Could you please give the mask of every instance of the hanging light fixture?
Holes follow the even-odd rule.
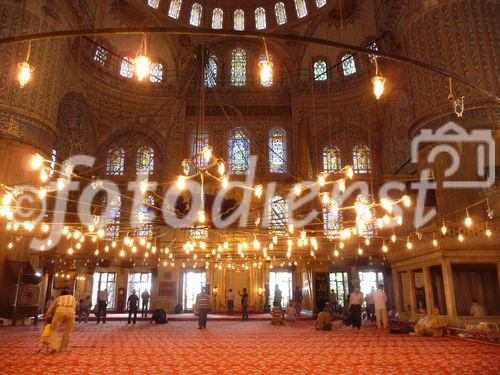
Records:
[[[17,78],[20,86],[22,88],[28,84],[32,77],[32,76],[34,69],[32,65],[30,65],[29,61],[31,50],[31,41],[29,41],[27,55],[25,61],[22,62],[18,64]]]
[[[387,80],[386,78],[379,74],[379,70],[378,61],[377,57],[374,58],[375,64],[375,75],[372,79],[373,89],[374,94],[377,100],[381,97],[383,93],[385,88],[385,84]]]
[[[150,74],[151,59],[147,55],[147,39],[145,34],[143,34],[139,50],[134,60],[135,70],[138,80],[141,81]]]
[[[272,78],[273,64],[270,59],[265,38],[263,38],[263,42],[264,54],[261,58],[259,62],[260,69],[261,83],[265,84],[271,80]]]

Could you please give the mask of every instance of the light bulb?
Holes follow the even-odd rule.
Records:
[[[354,171],[352,167],[351,166],[347,166],[345,172],[346,176],[350,179],[352,179],[354,175]]]
[[[27,61],[18,64],[18,72],[17,77],[20,87],[22,88],[31,80],[34,69]]]
[[[267,84],[272,78],[273,64],[269,59],[265,58],[259,62],[260,67],[260,71],[261,83],[263,84]]]
[[[387,79],[384,77],[379,75],[375,75],[372,79],[373,89],[374,94],[377,100],[381,97],[384,91],[385,85]]]
[[[147,179],[142,181],[141,181],[139,185],[141,193],[144,194],[147,192],[148,188],[148,181]]]
[[[255,250],[259,250],[260,248],[260,243],[256,238],[253,242],[253,246]]]
[[[396,241],[396,236],[394,233],[391,237],[391,240],[394,244]]]
[[[464,236],[460,233],[458,236],[458,240],[461,242],[465,241],[464,240]]]
[[[442,228],[441,226],[441,231],[444,236],[447,232],[447,227],[443,224]]]
[[[327,192],[323,192],[325,193],[322,193],[322,198],[321,198],[323,205],[327,205],[329,202],[330,198],[328,193]]]
[[[225,165],[224,161],[220,160],[219,160],[217,164],[218,164],[218,171],[219,175],[223,176],[225,172]]]
[[[407,207],[410,207],[411,205],[411,199],[408,195],[404,195],[402,198],[403,205]]]
[[[472,226],[472,219],[468,216],[467,216],[464,221],[465,225],[465,226],[470,227]]]
[[[326,183],[326,179],[324,174],[322,173],[318,175],[318,186],[319,184],[322,188]]]
[[[43,168],[42,171],[40,173],[40,180],[45,183],[49,178],[49,176],[45,170]]]
[[[222,178],[221,184],[223,189],[226,189],[227,188],[229,183],[229,179],[227,175],[224,175]]]
[[[294,226],[293,224],[289,224],[288,226],[288,230],[290,234],[293,234],[294,230]]]
[[[295,184],[294,187],[294,192],[296,196],[300,196],[301,192],[301,185],[299,184]]]
[[[339,254],[338,250],[334,250],[334,256],[337,257],[339,256]]]
[[[111,244],[112,247],[115,248],[117,244],[116,241],[113,241]]]
[[[47,192],[45,188],[40,188],[39,193],[38,191],[38,195],[39,199],[44,199],[46,196],[46,192]]]
[[[103,238],[105,234],[105,233],[104,229],[100,228],[97,232],[97,234],[99,238]]]
[[[256,197],[260,199],[262,195],[263,191],[263,186],[261,185],[256,185],[255,188],[255,193]]]
[[[107,244],[104,248],[104,250],[106,253],[109,252],[109,247]]]
[[[73,248],[69,247],[71,248],[68,248],[67,253],[68,255],[72,255],[74,252]]]
[[[181,175],[179,175],[177,180],[176,185],[179,190],[184,190],[186,186],[186,177]]]
[[[277,236],[273,236],[272,239],[272,243],[275,245],[277,245],[278,241],[278,237]]]
[[[94,253],[96,257],[97,256],[99,255],[99,251],[97,248]]]
[[[365,240],[366,247],[367,246],[371,245],[370,244],[370,241],[367,237]]]
[[[210,159],[211,160],[213,153],[213,148],[210,146],[205,146],[202,151],[203,155],[203,157],[206,163],[209,163]]]
[[[204,223],[206,219],[205,211],[203,210],[199,210],[197,216],[198,214],[198,222],[200,223]]]
[[[413,248],[413,244],[408,240],[406,244],[407,249],[410,250]]]
[[[119,253],[120,257],[124,257],[125,256],[125,252],[122,248],[122,251],[121,249]]]
[[[345,246],[343,242],[341,242],[340,241],[339,246],[340,249],[344,249],[344,245]]]
[[[10,193],[6,193],[2,198],[2,205],[7,206],[12,202],[12,195]]]
[[[358,255],[362,255],[363,254],[363,250],[360,246],[357,251]]]
[[[485,234],[487,237],[491,237],[492,235],[492,233],[490,229],[486,229]]]
[[[434,247],[437,247],[438,245],[438,241],[435,239],[433,239],[432,243]]]
[[[345,193],[346,187],[345,180],[340,180],[338,183],[339,191],[343,193],[344,191]]]
[[[9,248],[7,249],[12,249],[14,245],[13,244],[12,242],[9,242],[7,246]]]
[[[64,189],[66,184],[66,182],[64,178],[58,178],[57,181],[57,189],[60,191]]]
[[[387,245],[383,244],[382,249],[382,250],[385,254],[388,250],[388,249]]]
[[[35,154],[32,159],[31,164],[33,170],[39,169],[42,165],[44,160],[42,156],[38,154]]]
[[[141,81],[147,76],[150,74],[151,59],[148,57],[144,55],[138,55],[134,60],[135,69],[137,77],[138,80]]]

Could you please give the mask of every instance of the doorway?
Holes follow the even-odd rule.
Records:
[[[196,300],[196,296],[200,293],[202,289],[206,284],[206,272],[197,272],[191,271],[184,273],[183,278],[183,296],[182,300],[183,306],[184,311],[192,311],[194,307]]]
[[[100,272],[95,272],[93,275],[92,301],[92,305],[95,306],[97,303],[97,295],[99,291],[107,289],[108,293],[108,300],[107,309],[115,309],[116,281],[116,273]]]
[[[383,272],[371,271],[359,271],[360,289],[364,296],[370,293],[372,289],[376,290],[379,284],[384,284],[383,276]]]
[[[277,284],[282,293],[281,307],[286,307],[292,297],[292,272],[286,271],[275,271],[269,273],[269,300],[270,306],[274,306],[274,296]]]
[[[142,272],[136,272],[132,273],[129,273],[128,279],[127,302],[130,295],[131,295],[133,290],[135,290],[138,297],[141,298],[141,294],[146,290],[151,294],[152,278],[152,273]],[[142,299],[140,303],[142,304]]]

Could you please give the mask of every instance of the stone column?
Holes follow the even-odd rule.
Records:
[[[404,310],[401,301],[401,281],[399,276],[399,272],[394,269],[392,269],[393,294],[394,296],[394,303],[397,309],[397,311],[402,311]]]
[[[413,270],[409,269],[407,269],[407,275],[408,287],[409,299],[411,308],[411,312],[409,313],[413,314],[416,313],[417,309],[416,297],[415,292],[415,285],[413,273]]]
[[[434,300],[432,282],[430,271],[430,267],[423,267],[423,275],[424,283],[425,295],[427,310],[430,312],[434,307]]]
[[[442,269],[444,289],[445,297],[446,301],[447,313],[450,323],[456,324],[456,309],[454,289],[453,282],[453,278],[451,264],[449,260],[442,260]]]

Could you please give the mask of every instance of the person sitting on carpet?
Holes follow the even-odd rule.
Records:
[[[292,322],[296,322],[297,318],[296,319],[297,313],[297,312],[294,306],[294,302],[291,300],[290,299],[289,304],[286,309],[286,316],[287,321]]]
[[[429,316],[428,319],[423,322],[419,321],[414,327],[414,334],[420,336],[425,336],[438,337],[443,336],[444,330],[447,324],[446,318],[440,315],[439,311],[440,310],[436,307],[432,309],[432,316]]]
[[[316,323],[316,329],[319,330],[330,331],[332,328],[332,316],[330,312],[330,308],[329,303],[326,303],[322,312],[319,313],[315,325]]]
[[[420,310],[420,314],[418,319],[412,317],[409,322],[400,322],[402,321],[391,322],[390,330],[389,332],[393,334],[408,334],[414,332],[414,326],[418,324],[424,326],[429,319],[429,316],[427,315],[427,311],[425,308]]]
[[[398,318],[398,312],[396,306],[392,306],[388,312],[388,316],[389,320],[397,320]]]
[[[282,311],[281,307],[277,306],[273,306],[272,311],[271,310],[272,317],[271,324],[274,325],[283,325],[284,323],[282,317]]]
[[[470,314],[474,317],[483,317],[486,315],[485,308],[484,306],[480,304],[476,298],[474,298],[471,300],[472,304],[470,310]]]

